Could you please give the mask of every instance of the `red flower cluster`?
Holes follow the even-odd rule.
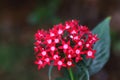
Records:
[[[82,56],[80,55],[86,55],[86,58],[94,58],[94,53],[95,55],[96,50],[93,50],[92,48],[94,44],[98,39],[96,34],[94,35],[86,26],[78,25],[78,21],[76,20],[72,20],[70,21],[66,21],[64,25],[62,24],[55,25],[53,28],[48,31],[40,30],[35,34],[35,38],[36,42],[33,44],[35,45],[34,49],[36,54],[35,55],[37,60],[34,63],[38,65],[38,69],[40,69],[44,67],[46,65],[50,65],[51,62],[54,62],[54,66],[57,66],[59,71],[62,68],[60,67],[65,67],[70,68],[68,67],[74,66],[74,62],[76,62],[76,63],[82,60]]]

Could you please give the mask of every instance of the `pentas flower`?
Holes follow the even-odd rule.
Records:
[[[84,54],[87,59],[91,58],[94,59],[95,57],[96,50],[93,49],[93,46],[98,40],[97,34],[93,34],[86,26],[79,25],[77,20],[69,20],[71,21],[66,21],[65,24],[62,24],[54,25],[54,27],[48,31],[42,30],[38,30],[36,34],[35,33],[35,38],[34,49],[36,58],[35,65],[36,63],[38,65],[38,69],[44,68],[46,65],[50,65],[50,64],[52,61],[55,67],[56,65],[59,71],[62,67],[68,68],[73,67],[75,63],[77,63],[83,59],[82,56]]]

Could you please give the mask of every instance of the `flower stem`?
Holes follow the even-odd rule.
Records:
[[[71,80],[74,80],[73,71],[72,73],[72,68],[69,68],[68,70],[70,77]]]

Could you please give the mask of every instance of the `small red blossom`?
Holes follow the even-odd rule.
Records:
[[[67,60],[66,64],[67,66],[67,68],[69,68],[73,66],[74,66],[73,61],[71,60]]]
[[[87,58],[95,58],[95,55],[96,51],[94,50],[89,50],[85,53],[87,54]]]
[[[92,49],[94,44],[99,40],[97,36],[97,34],[93,34],[86,26],[79,25],[77,20],[72,20],[70,21],[66,21],[65,24],[62,24],[54,25],[54,27],[48,31],[42,30],[38,30],[36,34],[35,35],[35,39],[34,48],[36,59],[35,64],[39,65],[38,66],[38,69],[44,68],[46,65],[50,65],[52,61],[53,63],[54,61],[54,66],[57,66],[58,70],[59,70],[63,67],[69,68],[74,66],[74,63],[78,63],[78,62],[83,60],[82,55],[86,55],[86,58],[95,58],[95,56],[96,50],[94,50]]]
[[[40,60],[34,61],[36,62],[34,63],[38,65],[38,69],[44,68],[45,65],[42,60],[38,59]]]
[[[44,62],[45,66],[46,64],[50,65],[50,60],[52,60],[48,57],[47,57],[45,59],[44,57]]]
[[[82,57],[80,55],[76,57],[75,60],[76,63],[82,60]]]
[[[64,59],[60,60],[56,60],[54,65],[57,66],[58,70],[60,70],[62,66],[63,67],[67,67],[66,66],[64,63]]]

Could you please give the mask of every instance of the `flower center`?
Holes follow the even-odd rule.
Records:
[[[89,47],[90,45],[91,44],[86,44],[86,47]]]
[[[58,43],[59,41],[59,39],[55,39],[55,43]]]
[[[69,60],[67,63],[68,66],[71,66],[72,64],[71,60],[70,62]]]
[[[76,31],[74,30],[70,33],[75,34],[76,34]]]
[[[59,31],[58,29],[58,34],[62,34],[63,32],[64,31],[60,29]]]
[[[96,40],[93,36],[92,40]]]
[[[75,36],[74,39],[77,40],[78,40],[78,36]]]
[[[52,40],[50,39],[46,41],[49,43],[47,44],[51,44]]]
[[[42,64],[44,63],[40,60],[39,59],[38,64]]]
[[[64,44],[63,48],[66,49],[68,49],[68,45],[66,44]]]
[[[45,61],[48,62],[51,60],[48,58],[46,58]]]
[[[91,51],[89,51],[87,52],[88,56],[92,56],[93,52]]]
[[[62,61],[58,61],[58,65],[62,65],[63,64]]]
[[[73,57],[69,54],[68,57],[69,58]]]
[[[56,59],[58,58],[58,55],[54,55],[53,58]]]
[[[56,35],[54,33],[50,33],[51,38],[52,37]]]
[[[70,38],[73,38],[72,34],[71,36],[70,34]]]
[[[39,32],[38,34],[39,36],[43,36],[44,35]]]
[[[81,51],[77,49],[76,52],[76,54],[79,54],[80,52]]]
[[[82,44],[81,40],[80,42],[79,40],[78,45],[81,46]]]
[[[71,27],[68,25],[66,25],[66,29],[69,29]]]
[[[42,55],[45,56],[46,55],[46,51],[42,51]]]
[[[53,45],[51,48],[52,51],[55,51],[55,47]]]

